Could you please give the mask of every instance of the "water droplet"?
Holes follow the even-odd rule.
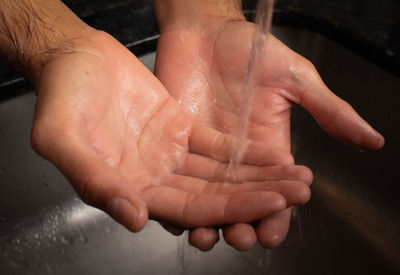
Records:
[[[50,265],[46,263],[45,266],[46,271],[50,274],[54,274],[54,270]]]
[[[73,243],[73,239],[72,237],[68,235],[65,235],[60,238],[62,239],[60,239],[63,244],[70,245]]]
[[[12,245],[13,244],[20,244],[21,242],[22,241],[18,238],[15,238],[10,241]]]
[[[86,235],[82,233],[81,233],[78,238],[78,240],[82,242],[83,243],[87,243],[88,241],[88,239]]]
[[[11,266],[18,269],[26,269],[28,267],[28,263],[22,260],[18,260],[14,259],[16,260],[11,260],[10,263]]]

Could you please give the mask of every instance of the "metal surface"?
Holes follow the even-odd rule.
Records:
[[[150,222],[142,232],[135,234],[128,232],[103,213],[82,203],[67,182],[53,166],[33,153],[29,144],[29,133],[33,115],[34,93],[29,93],[0,103],[0,274],[208,274],[277,274],[281,275],[322,274],[400,274],[400,201],[399,173],[400,155],[399,141],[400,109],[400,80],[322,36],[305,31],[275,27],[274,31],[277,36],[295,50],[312,60],[329,86],[339,95],[348,101],[386,137],[387,142],[384,149],[375,153],[359,153],[335,141],[321,130],[307,113],[296,107],[293,113],[293,146],[297,161],[312,168],[316,179],[312,187],[313,195],[310,203],[294,212],[290,233],[283,245],[273,250],[264,250],[258,246],[246,253],[236,252],[221,241],[211,252],[203,253],[186,245],[185,236],[177,238],[164,231],[156,222]],[[141,58],[151,69],[155,54]]]

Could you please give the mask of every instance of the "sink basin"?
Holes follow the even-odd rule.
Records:
[[[274,34],[292,48],[313,62],[330,88],[353,105],[359,113],[386,137],[386,145],[382,151],[371,153],[359,153],[337,142],[324,133],[307,113],[299,107],[294,107],[292,129],[294,154],[298,163],[308,165],[314,172],[315,179],[312,188],[312,199],[307,205],[295,208],[290,231],[286,241],[277,249],[267,250],[257,246],[245,253],[236,251],[222,241],[210,252],[204,253],[187,245],[187,234],[178,238],[169,234],[155,222],[150,221],[141,233],[130,233],[102,212],[81,202],[62,175],[48,162],[34,153],[30,147],[29,136],[33,115],[35,96],[32,91],[0,102],[0,236],[0,274],[232,274],[277,274],[281,275],[324,274],[400,274],[400,185],[400,150],[399,146],[400,134],[400,79],[392,75],[321,35],[307,31],[285,27],[273,27]],[[151,69],[154,63],[155,52],[139,57]]]

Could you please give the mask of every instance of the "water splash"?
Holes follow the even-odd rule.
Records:
[[[238,109],[239,118],[234,136],[236,137],[225,180],[226,182],[237,181],[237,172],[239,167],[243,160],[244,155],[246,151],[246,139],[248,134],[249,124],[249,120],[253,103],[255,83],[255,72],[256,64],[259,59],[260,54],[263,52],[266,39],[269,34],[272,20],[272,15],[275,0],[259,0],[258,2],[256,16],[256,30],[255,30],[251,47],[246,74],[241,90],[241,94]]]
[[[72,245],[74,240],[72,236],[68,235],[64,235],[62,236],[61,236],[60,240],[63,244],[68,245]]]
[[[188,274],[192,274],[194,275],[198,274],[196,268],[194,264],[194,259],[198,256],[195,248],[189,245],[188,240],[189,234],[186,230],[182,236],[181,236],[177,238],[177,258],[180,265],[180,270],[182,275]]]
[[[10,262],[10,264],[13,268],[20,269],[27,269],[29,265],[24,259],[12,259]]]
[[[88,241],[88,237],[82,232],[81,231],[78,237],[78,240],[82,243],[87,243]]]
[[[271,262],[272,250],[268,249],[265,249],[259,257],[258,262],[258,267],[261,273],[262,272],[264,274],[267,272],[269,272],[271,268]]]

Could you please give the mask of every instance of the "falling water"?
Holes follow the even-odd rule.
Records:
[[[263,52],[266,39],[270,32],[274,4],[274,0],[259,0],[258,3],[255,22],[257,27],[254,34],[249,57],[246,75],[241,90],[240,99],[238,109],[239,118],[237,124],[235,135],[236,138],[225,180],[225,182],[237,182],[237,176],[238,166],[242,163],[244,155],[246,151],[245,141],[248,135],[249,127],[249,123],[253,101],[255,82],[255,69],[260,56]],[[268,272],[271,258],[271,250],[265,250],[263,254],[259,256],[258,263],[261,273]]]
[[[225,180],[227,182],[231,181],[235,182],[237,178],[236,172],[238,171],[238,167],[242,161],[246,150],[245,141],[248,135],[249,119],[250,118],[253,99],[255,68],[260,55],[263,51],[265,42],[270,30],[272,19],[274,0],[259,0],[258,2],[255,22],[257,27],[254,34],[249,57],[246,75],[241,89],[240,98],[238,109],[239,118],[237,124],[236,131],[233,135],[236,137],[228,169]]]
[[[251,113],[253,99],[255,68],[260,55],[263,51],[265,41],[270,31],[274,2],[274,0],[259,0],[257,5],[256,20],[256,28],[252,40],[250,53],[248,61],[247,69],[241,89],[241,94],[238,109],[239,118],[237,122],[236,132],[234,132],[235,140],[234,145],[230,159],[229,166],[226,176],[225,182],[229,182],[236,181],[237,177],[236,172],[243,159],[244,154],[246,150],[245,143],[248,134],[249,120]],[[187,240],[188,236],[187,233],[184,237],[178,239],[177,250],[177,254],[181,268],[182,274],[194,274],[195,270],[193,265],[194,253],[195,250],[189,246]],[[265,249],[259,257],[257,264],[262,273],[270,269],[271,251]]]

